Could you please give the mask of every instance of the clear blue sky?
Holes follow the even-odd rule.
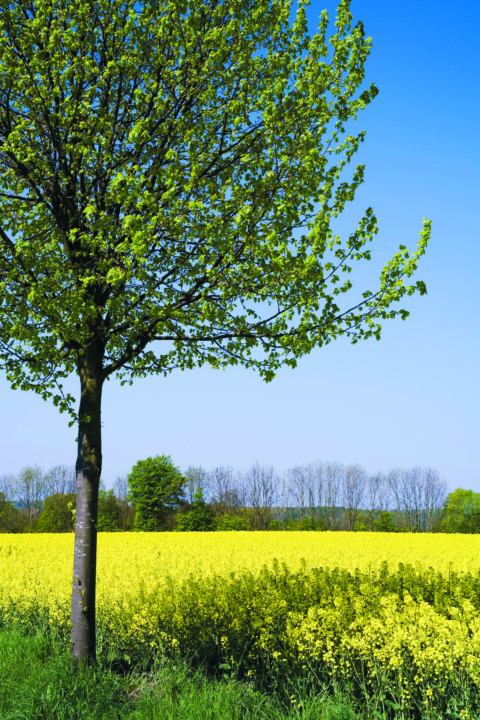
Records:
[[[373,50],[367,65],[367,81],[376,83],[381,93],[358,118],[357,130],[365,129],[368,135],[353,163],[366,165],[366,181],[339,226],[347,233],[352,232],[365,208],[372,204],[381,228],[374,242],[371,268],[359,274],[359,283],[368,285],[401,243],[414,249],[424,216],[433,221],[431,243],[416,275],[427,283],[428,296],[412,298],[405,305],[412,313],[406,321],[394,320],[385,323],[381,341],[369,340],[352,346],[342,339],[301,359],[296,370],[285,369],[267,386],[252,372],[238,368],[221,371],[202,369],[142,380],[122,388],[115,379],[105,385],[103,411],[103,479],[109,488],[118,475],[126,475],[137,460],[156,454],[169,454],[183,470],[190,464],[211,468],[223,464],[242,470],[257,461],[283,469],[315,459],[362,464],[368,472],[418,465],[435,467],[451,488],[462,487],[480,491],[479,415],[480,207],[479,171],[480,63],[477,32],[480,20],[480,4],[469,0],[459,10],[443,0],[404,0],[401,4],[374,0],[352,0],[353,17],[363,20],[367,36],[373,37]],[[68,417],[33,393],[12,390],[0,374],[0,424],[1,442],[0,474],[17,473],[27,464],[39,464],[46,469],[58,463],[75,464],[75,428],[68,428]],[[326,7],[333,17],[336,3],[313,1],[308,11],[311,32],[316,29],[320,12]],[[69,387],[76,392],[76,381]]]

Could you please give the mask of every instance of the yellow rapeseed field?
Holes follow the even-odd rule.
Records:
[[[346,682],[359,692],[387,698],[407,712],[420,711],[422,719],[443,717],[450,699],[461,694],[480,704],[480,535],[350,533],[342,532],[214,532],[210,533],[99,533],[97,602],[100,646],[130,660],[163,651],[205,662],[210,668],[229,667],[232,674],[259,680],[306,676],[327,684],[336,681]],[[73,535],[0,535],[0,624],[46,622],[64,632],[68,630],[73,562]]]
[[[136,596],[140,587],[147,593],[162,585],[168,576],[179,583],[191,574],[203,577],[214,574],[228,577],[231,572],[238,574],[245,570],[259,571],[264,564],[271,566],[273,559],[285,562],[292,571],[298,570],[303,558],[307,568],[323,567],[368,570],[377,568],[385,560],[393,572],[400,562],[446,572],[451,567],[457,572],[480,570],[480,535],[354,533],[342,532],[278,532],[154,533],[98,533],[97,605],[100,610],[110,608],[129,596]],[[12,601],[26,608],[33,602],[48,607],[53,617],[69,604],[73,567],[73,534],[0,534],[0,609]]]

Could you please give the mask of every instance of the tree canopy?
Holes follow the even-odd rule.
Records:
[[[62,393],[62,379],[77,371],[78,357],[87,343],[101,342],[104,376],[135,377],[208,363],[215,367],[238,362],[257,369],[267,381],[282,363],[294,366],[299,356],[345,333],[354,341],[381,333],[378,321],[403,311],[389,309],[393,301],[417,289],[424,291],[423,282],[405,285],[426,245],[429,225],[424,226],[418,251],[410,257],[404,246],[384,268],[377,290],[357,292],[353,308],[340,308],[339,297],[350,289],[350,263],[370,258],[369,242],[378,229],[371,207],[345,242],[333,235],[330,226],[363,181],[364,166],[357,167],[349,181],[338,181],[365,135],[343,135],[346,124],[378,94],[374,84],[359,92],[371,43],[360,22],[353,26],[348,1],[340,2],[333,36],[327,41],[328,15],[323,11],[318,34],[308,37],[303,1],[291,26],[291,4],[285,0],[135,3],[36,0],[35,5],[2,3],[0,13],[0,164],[1,170],[0,357],[12,386],[37,391],[77,417],[72,398]]]
[[[184,491],[185,479],[178,468],[174,464],[169,456],[162,455],[139,461],[134,465],[128,477],[129,490],[128,499],[136,507],[135,524],[135,529],[139,531],[157,531],[165,529],[166,523],[174,510],[178,509],[185,500],[185,495]]]

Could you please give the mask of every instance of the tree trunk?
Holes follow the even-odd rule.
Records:
[[[97,538],[98,495],[102,461],[101,448],[101,399],[103,380],[103,348],[100,342],[93,341],[78,358],[77,364],[81,387],[81,395],[79,412],[78,445],[76,468],[76,491],[77,495],[74,558],[71,619],[72,625],[71,635],[73,656],[80,662],[90,662],[96,659],[96,633],[95,610]]]

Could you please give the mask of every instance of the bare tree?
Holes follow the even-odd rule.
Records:
[[[254,528],[258,530],[266,530],[272,514],[272,506],[274,501],[276,490],[276,474],[273,467],[262,466],[257,462],[244,474],[244,483],[246,504],[253,508],[253,520]]]
[[[74,493],[76,492],[76,472],[74,466],[58,465],[49,469],[44,476],[45,494],[48,496],[59,493],[63,494]]]
[[[326,525],[328,530],[333,530],[337,528],[337,508],[339,500],[342,476],[344,472],[344,468],[341,464],[335,463],[326,463],[324,466],[324,493],[326,512]]]
[[[11,503],[17,498],[15,496],[16,492],[16,480],[15,476],[11,475],[2,475],[0,478],[0,493],[2,493],[5,501]]]
[[[437,470],[430,468],[425,468],[424,473],[423,489],[424,495],[424,528],[426,532],[431,532],[439,518],[443,506],[447,495],[447,484],[439,476]]]
[[[395,508],[396,516],[396,523],[399,528],[405,527],[406,523],[403,510],[405,504],[403,497],[403,484],[402,477],[403,471],[399,468],[395,468],[390,470],[387,476],[387,482],[390,492],[392,502]]]
[[[308,489],[309,485],[308,478],[308,474],[306,470],[306,466],[296,466],[288,469],[288,475],[289,487],[292,500],[294,506],[300,510],[300,520],[304,523],[306,515],[306,509],[308,506]]]
[[[219,466],[210,471],[208,479],[210,491],[210,501],[217,515],[229,512],[238,512],[238,509],[245,506],[245,495],[240,476],[236,475],[231,467]]]
[[[279,518],[282,527],[284,529],[290,502],[290,492],[288,479],[286,473],[282,472],[277,477],[276,505]]]
[[[189,466],[184,474],[186,479],[185,492],[186,498],[189,503],[192,503],[195,494],[201,486],[204,497],[207,497],[209,493],[209,473],[201,466]]]
[[[127,476],[118,476],[115,481],[113,487],[114,492],[120,512],[119,515],[119,527],[121,531],[127,531],[132,529],[134,524],[135,509],[128,501],[128,493],[129,489]]]
[[[349,531],[353,531],[357,522],[360,506],[364,496],[367,483],[367,475],[364,469],[358,465],[347,466],[342,475],[342,487],[343,503],[345,507],[345,516],[344,514],[345,529]]]
[[[365,499],[365,504],[368,515],[369,528],[372,532],[374,522],[379,513],[388,510],[390,497],[390,488],[388,484],[386,475],[383,473],[378,473],[374,475],[369,475],[366,482]]]
[[[45,496],[45,485],[42,471],[39,466],[26,466],[20,472],[16,479],[16,486],[15,491],[16,499],[21,508],[25,518],[27,527],[31,528],[39,516]]]
[[[423,498],[424,500],[423,483],[423,475],[422,468],[417,466],[405,471],[402,476],[403,482],[404,507],[409,530],[417,532],[422,530]]]

